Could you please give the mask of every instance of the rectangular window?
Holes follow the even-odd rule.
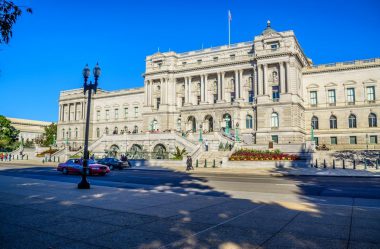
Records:
[[[315,145],[319,145],[319,138],[318,137],[314,137]]]
[[[355,104],[355,89],[353,88],[348,88],[347,91],[347,103],[350,105]]]
[[[279,90],[279,86],[272,86],[272,98],[274,102],[278,102],[280,97]]]
[[[254,101],[254,93],[252,89],[250,92],[249,90],[249,103],[253,103]]]
[[[156,107],[158,111],[160,104],[160,98],[157,98],[156,101]]]
[[[199,94],[197,97],[197,105],[199,105],[201,101],[201,96]]]
[[[97,110],[97,115],[96,113],[97,121],[100,121],[100,110]]]
[[[328,99],[329,105],[335,106],[336,104],[336,93],[334,89],[332,90],[328,90]]]
[[[124,118],[127,119],[128,115],[128,108],[124,108]]]
[[[217,94],[214,94],[213,97],[213,102],[214,104],[217,103]]]
[[[215,62],[219,61],[218,60],[218,57],[214,57],[213,60]]]
[[[200,59],[196,61],[198,62],[196,63],[201,64],[202,63],[202,59]]]
[[[185,97],[182,97],[181,100],[181,106],[184,106],[185,102]]]
[[[230,57],[231,60],[235,60],[235,54],[231,54]]]
[[[375,135],[371,135],[370,138],[370,144],[377,144],[378,143],[377,136]]]
[[[332,145],[336,145],[337,143],[337,137],[330,137],[330,141]]]
[[[116,121],[119,117],[118,109],[115,109],[114,112],[114,114],[115,119]]]
[[[273,143],[278,144],[278,135],[273,135],[271,136],[272,138]]]
[[[349,137],[350,141],[350,144],[357,144],[357,140],[356,136],[351,136]]]
[[[313,106],[317,106],[318,101],[317,100],[317,91],[311,91],[310,94],[310,104]]]
[[[274,43],[270,44],[270,47],[272,51],[274,51],[278,49],[279,45],[278,43]]]
[[[137,117],[138,115],[138,107],[134,107],[134,117]]]
[[[109,120],[109,110],[106,110],[106,120]]]
[[[235,101],[235,92],[231,92],[231,97],[230,101],[233,102]]]
[[[370,86],[366,88],[367,90],[367,100],[371,102],[374,101],[375,101],[375,88],[374,86]]]

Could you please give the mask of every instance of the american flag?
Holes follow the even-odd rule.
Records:
[[[231,22],[232,21],[232,17],[230,9],[228,12],[228,20]]]

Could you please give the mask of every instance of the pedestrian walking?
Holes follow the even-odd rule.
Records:
[[[208,142],[209,141],[205,140],[205,151],[208,151]]]
[[[186,162],[187,168],[186,166],[186,171],[194,170],[193,166],[192,165],[192,160],[191,156],[187,156],[187,161]]]

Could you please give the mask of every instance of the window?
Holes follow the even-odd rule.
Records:
[[[313,106],[317,106],[318,101],[317,100],[317,91],[311,91],[310,94],[310,104]]]
[[[135,125],[134,128],[133,133],[138,133],[138,126]]]
[[[106,120],[109,120],[109,110],[106,110]]]
[[[330,129],[337,129],[337,120],[336,116],[332,115],[331,117],[330,115]]]
[[[369,127],[377,127],[377,118],[376,114],[372,113],[370,113],[368,117]]]
[[[334,89],[332,90],[328,90],[328,99],[329,105],[334,106],[336,105],[336,93]]]
[[[114,114],[115,119],[116,121],[119,117],[118,109],[115,109],[114,112]]]
[[[311,120],[311,124],[313,128],[314,129],[319,129],[319,125],[318,118],[315,116],[313,116]]]
[[[235,60],[235,54],[231,54],[230,57],[231,60]]]
[[[200,59],[196,61],[198,62],[196,63],[201,64],[202,63],[202,59]]]
[[[347,103],[350,105],[355,104],[355,89],[353,88],[348,88],[347,91]]]
[[[217,103],[217,94],[213,94],[213,102],[214,104]]]
[[[253,103],[254,101],[254,94],[253,90],[251,90],[247,93],[249,94],[248,99],[249,99],[249,103]]]
[[[96,130],[96,135],[98,139],[100,136],[100,129],[98,127]]]
[[[114,134],[118,134],[118,127],[115,127],[113,133]]]
[[[218,60],[218,57],[214,57],[213,60],[215,62],[219,61]]]
[[[278,144],[278,135],[273,135],[271,136],[273,143]]]
[[[330,137],[330,142],[332,145],[336,145],[337,143],[337,137]]]
[[[315,145],[319,145],[319,138],[318,137],[314,137],[314,139]]]
[[[279,86],[272,86],[272,98],[274,102],[278,102],[279,100],[280,95],[279,92]]]
[[[355,136],[351,136],[349,137],[350,143],[351,144],[357,144],[357,137]]]
[[[134,107],[134,117],[137,117],[138,115],[138,107]]]
[[[128,131],[128,127],[126,126],[124,126],[124,132],[127,133]]]
[[[184,106],[185,102],[185,97],[181,97],[181,106]]]
[[[370,138],[370,144],[377,144],[378,143],[377,136],[375,135],[371,135]]]
[[[161,101],[160,100],[162,99],[158,98],[156,100],[156,107],[158,111],[160,104]],[[136,115],[135,116],[136,118]]]
[[[184,67],[187,63],[188,62],[182,62],[182,64]]]
[[[128,115],[128,108],[124,108],[124,118],[127,119]]]
[[[274,43],[270,44],[270,47],[272,51],[274,51],[278,49],[279,45],[278,43]]]
[[[353,114],[352,113],[349,117],[349,128],[355,128],[357,127],[356,120],[356,116]]]
[[[97,115],[96,113],[97,121],[100,121],[100,110],[97,110]]]
[[[75,128],[75,137],[78,138],[78,128]]]
[[[367,99],[370,103],[371,102],[375,101],[375,87],[373,86],[368,86],[367,88],[366,86],[367,92]]]
[[[246,118],[246,128],[248,129],[252,129],[253,126],[252,117],[251,115],[247,115]]]
[[[234,96],[236,96],[235,93],[236,92],[231,92],[231,97],[230,101],[233,102],[234,102],[236,97]]]
[[[107,126],[105,129],[105,134],[108,135],[109,134],[109,130]]]
[[[201,101],[201,96],[199,94],[197,97],[197,105],[199,105]]]
[[[274,128],[278,128],[279,126],[279,119],[278,114],[274,112],[273,114],[272,112],[271,119],[271,127]]]
[[[65,136],[65,129],[62,129],[62,137],[64,140]]]

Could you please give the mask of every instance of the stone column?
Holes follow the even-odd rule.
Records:
[[[189,86],[188,88],[188,81],[189,81],[188,77],[185,77],[185,94],[184,92],[185,96],[185,104],[189,103],[189,99],[188,90]]]
[[[208,102],[208,82],[207,78],[208,76],[206,73],[204,76],[204,102]]]
[[[268,68],[267,64],[264,64],[263,67],[263,94],[266,95],[264,94],[269,94],[268,90],[267,75],[267,68]]]
[[[225,90],[224,88],[226,84],[225,83],[225,72],[222,72],[221,75],[221,99],[224,100],[225,100]]]
[[[236,99],[240,99],[240,80],[239,78],[240,70],[235,70],[234,73],[235,73],[234,80],[234,85],[235,97]]]
[[[242,69],[243,70],[239,70],[239,98],[243,100],[245,99],[244,88],[243,73],[244,70]]]
[[[258,75],[257,77],[258,81],[257,83],[258,95],[263,95],[263,80],[262,65],[258,65],[257,68],[257,75]]]
[[[161,90],[160,96],[161,100],[161,104],[165,104],[165,82],[163,78],[161,78],[160,81],[160,88],[161,86],[160,90]]]
[[[203,75],[200,75],[200,84],[201,84],[200,86],[200,90],[201,102],[204,102],[204,79]]]
[[[290,86],[291,88],[290,83],[290,67],[289,62],[286,62],[286,77],[285,88],[285,92],[288,93],[289,91]]]
[[[145,101],[144,105],[147,106],[148,104],[148,81],[145,81],[144,88],[144,92],[145,98],[144,103]]]
[[[285,76],[285,72],[284,63],[282,62],[280,62],[280,89],[281,95],[283,92],[284,94],[286,89],[285,86],[285,80],[286,82]]]
[[[217,101],[220,101],[221,99],[221,86],[222,88],[221,83],[221,73],[217,73]]]
[[[153,92],[153,80],[150,80],[150,84],[149,89],[150,87],[149,94],[149,106],[152,106],[152,102]]]

